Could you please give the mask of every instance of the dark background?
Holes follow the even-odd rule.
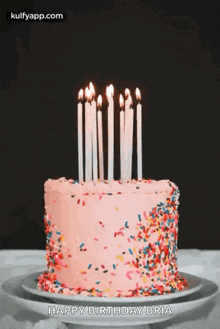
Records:
[[[89,2],[61,1],[57,4],[52,1],[41,2],[35,1],[19,1],[19,6],[5,1],[1,2],[0,65],[0,153],[1,225],[0,232],[2,249],[45,248],[43,217],[44,210],[43,187],[45,180],[57,177],[78,178],[77,131],[77,92],[92,80],[98,93],[104,94],[106,85],[112,83],[116,87],[115,108],[115,179],[119,178],[119,118],[118,95],[126,88],[130,88],[134,100],[134,88],[139,87],[142,94],[143,122],[143,148],[144,178],[169,179],[179,186],[181,194],[180,199],[179,248],[192,248],[215,249],[219,248],[219,184],[220,156],[219,152],[220,68],[220,13],[219,2],[207,1],[202,3],[198,0],[188,3],[184,1],[120,1],[93,1]],[[7,13],[12,12],[16,13],[20,12],[51,13],[65,13],[66,17],[64,21],[37,22],[8,22]],[[104,127],[107,128],[106,101],[104,101],[103,111]],[[136,144],[135,142],[133,178],[136,178]],[[105,128],[105,145],[107,146],[107,131]]]

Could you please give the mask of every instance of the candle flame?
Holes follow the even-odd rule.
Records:
[[[114,94],[114,88],[112,84],[109,86],[109,87],[112,98]]]
[[[112,84],[106,87],[106,93],[108,100],[111,96],[112,98],[114,93],[114,88]]]
[[[109,97],[109,86],[107,86],[106,89],[106,96]]]
[[[81,89],[78,94],[78,98],[80,101],[83,97],[83,89]]]
[[[89,84],[89,88],[91,92],[91,96],[94,97],[95,95],[95,90],[93,85],[91,81]]]
[[[125,95],[127,98],[130,94],[130,91],[127,87],[125,90]]]
[[[107,86],[106,91],[106,95],[108,99],[111,97],[111,91],[110,86]]]
[[[92,94],[89,88],[87,86],[85,90],[85,95],[88,101],[91,100],[92,96]]]
[[[141,100],[141,96],[139,88],[136,88],[136,98],[139,100]]]
[[[103,96],[99,95],[97,101],[97,106],[100,107],[101,107],[102,103],[102,97]]]
[[[124,99],[122,95],[120,93],[119,99],[120,107],[122,108],[124,105]]]
[[[128,98],[129,102],[130,100],[130,104],[131,106],[133,102],[132,101],[131,95],[129,93]]]

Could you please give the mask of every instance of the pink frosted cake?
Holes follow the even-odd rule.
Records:
[[[49,179],[45,183],[45,228],[47,236],[46,249],[46,255],[48,270],[38,277],[38,289],[50,292],[76,295],[118,297],[148,296],[158,294],[170,293],[184,288],[187,284],[185,280],[178,275],[177,256],[178,222],[178,205],[179,191],[177,186],[168,180],[144,180],[140,181],[134,180],[123,185],[120,181],[113,181],[111,186],[106,182],[99,182],[95,185],[91,182],[79,183],[70,179],[61,178],[56,180]]]

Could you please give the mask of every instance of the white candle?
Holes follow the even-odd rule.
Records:
[[[85,92],[87,99],[87,101],[85,104],[85,154],[86,160],[85,158],[86,165],[85,180],[87,181],[92,180],[92,145],[91,140],[92,142],[91,134],[92,130],[91,129],[91,106],[89,102],[88,101],[89,100],[91,99],[91,94],[90,90],[86,87],[86,91]]]
[[[128,113],[130,106],[130,102],[129,98],[130,94],[130,90],[127,88],[126,88],[125,92],[125,96],[128,98],[125,101],[125,116],[124,133],[124,144],[123,151],[124,155],[123,160],[123,183],[125,183],[127,181],[128,161],[127,157],[128,153],[128,147],[129,147],[128,143],[129,133],[128,135],[129,130],[128,119]]]
[[[113,181],[114,165],[114,111],[113,92],[113,85],[109,85],[111,86],[107,87],[107,96],[109,104],[108,109],[108,183],[111,184],[112,179]]]
[[[103,140],[102,123],[102,113],[100,110],[102,103],[102,99],[101,95],[99,95],[97,100],[97,104],[99,109],[97,113],[98,115],[98,136],[99,154],[99,175],[100,181],[104,182],[104,165],[103,148]]]
[[[82,125],[82,109],[83,111],[81,100],[83,97],[83,91],[82,88],[79,92],[79,97],[78,97],[80,102],[78,104],[78,176],[79,182],[82,182],[83,180],[83,142],[82,138],[83,134]]]
[[[124,169],[125,171],[124,178],[123,182],[126,182],[129,178],[129,155],[130,149],[129,151],[130,145],[130,141],[129,143],[130,137],[130,131],[129,133],[131,126],[131,116],[130,107],[131,103],[132,103],[129,89],[126,89],[125,92],[126,96],[127,94],[127,99],[125,102],[125,126],[124,145]]]
[[[120,95],[119,100],[120,105],[121,109],[120,114],[120,159],[121,177],[121,181],[123,181],[124,173],[124,153],[123,149],[124,143],[124,113],[123,108],[122,110],[124,104],[124,100],[122,95]]]
[[[133,146],[133,133],[134,115],[134,111],[135,110],[131,109],[129,111],[129,146],[128,151],[128,180],[131,180],[132,178],[132,164]]]
[[[91,103],[92,115],[92,150],[93,174],[93,179],[96,185],[97,181],[98,175],[98,170],[97,165],[98,167],[97,160],[97,121],[96,104],[94,97]],[[90,89],[92,97],[96,96],[95,95],[95,91],[92,83],[90,81]]]
[[[138,180],[142,180],[142,107],[140,103],[140,102],[138,103],[137,108],[137,158],[138,176]],[[136,96],[139,101],[141,98],[140,91],[137,87],[136,89]]]

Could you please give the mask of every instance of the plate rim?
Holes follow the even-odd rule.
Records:
[[[166,300],[179,298],[187,296],[199,291],[202,287],[202,281],[200,277],[184,272],[179,272],[179,275],[186,277],[186,281],[191,280],[196,280],[197,282],[196,286],[188,289],[185,289],[181,291],[177,291],[173,293],[160,295],[141,297],[96,297],[76,295],[66,295],[48,292],[37,290],[37,281],[36,284],[36,289],[29,287],[25,286],[25,282],[36,277],[42,273],[38,271],[28,275],[22,280],[21,286],[23,290],[36,296],[39,296],[51,299],[54,301],[58,300],[59,301],[83,302],[87,301],[88,302],[99,303],[103,302],[114,303],[122,303],[120,302],[130,303],[135,301],[140,303],[147,302],[155,302],[159,300]]]

